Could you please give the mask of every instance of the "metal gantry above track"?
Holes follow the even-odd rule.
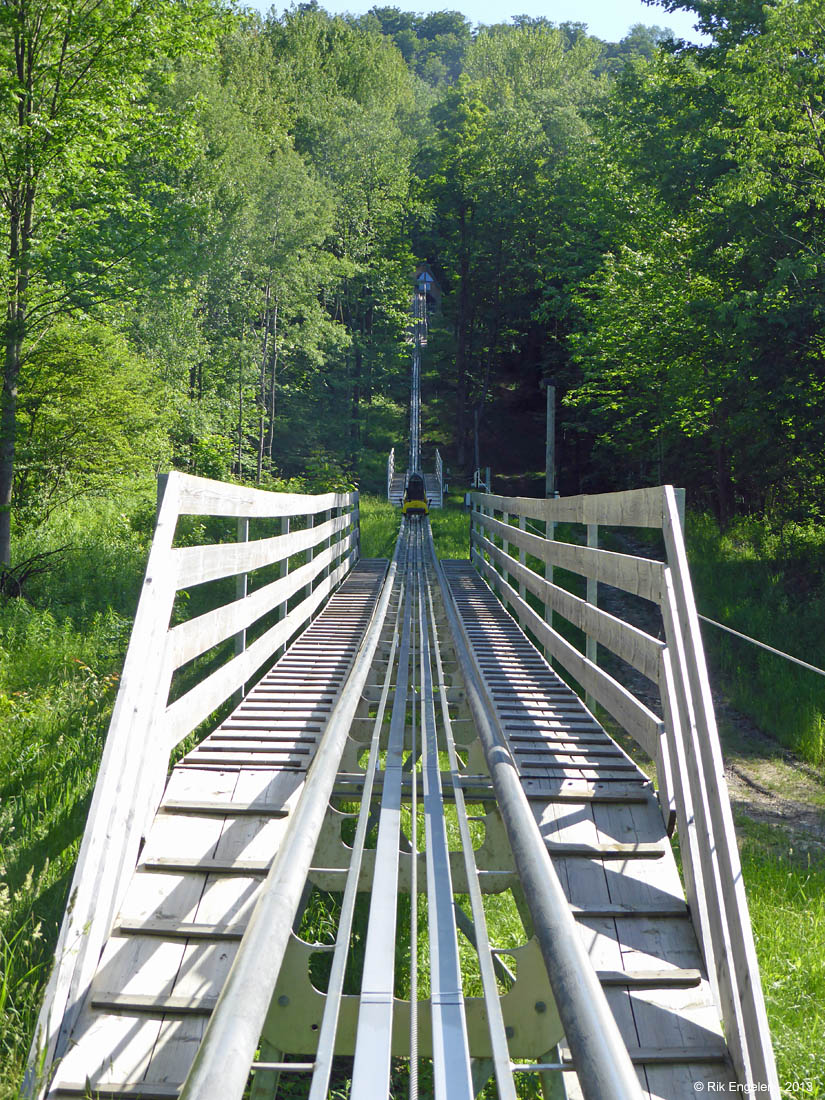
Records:
[[[104,760],[99,783],[27,1083],[29,1095],[229,1100],[348,1095],[353,1100],[406,1096],[453,1100],[499,1097],[677,1098],[765,1080],[774,1097],[769,1041],[759,1029],[758,972],[741,963],[735,925],[702,877],[727,880],[697,839],[696,818],[713,834],[713,796],[685,794],[697,766],[667,723],[608,690],[608,675],[570,646],[584,685],[673,752],[659,756],[660,792],[546,660],[481,576],[510,547],[478,532],[503,530],[523,555],[490,579],[549,648],[567,646],[510,582],[549,600],[554,586],[523,565],[528,551],[569,558],[565,546],[479,511],[474,547],[477,562],[437,562],[427,519],[403,524],[392,562],[355,559],[352,499],[281,498],[279,515],[307,508],[310,519],[282,521],[281,534],[255,543],[171,550],[174,519],[149,567],[146,598],[159,599],[153,577],[174,571],[154,647],[166,672],[201,652],[260,612],[267,585],[220,610],[166,630],[176,586],[242,569],[300,551],[298,567],[272,583],[276,622],[239,646],[236,657],[191,691],[193,724],[220,687],[228,695],[245,679],[255,683],[214,731],[178,759],[164,786],[157,773],[183,729],[180,702],[167,703],[168,679],[157,719],[144,712],[149,750],[139,769],[121,754]],[[673,643],[675,674],[666,646],[564,592],[555,604],[651,673],[663,661],[663,685],[676,680],[673,709],[690,697],[697,741],[699,704],[681,679],[687,642]],[[583,567],[675,607],[668,567],[587,548]],[[219,505],[209,482],[175,481],[179,511],[264,512],[267,495],[236,489]],[[124,712],[132,722],[153,676],[149,650],[137,638],[124,672]],[[635,497],[618,522],[662,521],[662,498]],[[282,644],[296,638],[256,682],[261,640]],[[678,816],[690,907],[667,837]],[[134,792],[105,801],[116,778]],[[574,507],[566,502],[521,502],[528,509]],[[128,847],[119,820],[145,837]],[[492,507],[516,507],[515,499],[483,497]],[[136,777],[150,763],[153,783]]]

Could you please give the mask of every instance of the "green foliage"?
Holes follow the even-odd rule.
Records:
[[[69,498],[84,493],[111,490],[139,476],[151,476],[163,460],[165,449],[162,412],[149,365],[131,350],[121,334],[104,325],[57,324],[33,349],[22,367],[16,494],[18,506],[30,520]]]
[[[821,1039],[825,1025],[825,965],[821,948],[825,935],[825,868],[819,846],[810,846],[776,828],[755,823],[740,817],[736,822],[743,871],[771,1033],[783,1095],[801,1095],[819,1100],[825,1096],[825,1076],[821,1056]]]
[[[471,27],[467,19],[459,12],[445,10],[422,15],[402,11],[398,8],[373,6],[368,13],[354,21],[359,27],[380,32],[392,40],[410,68],[427,83],[434,86],[455,82],[461,73],[465,56],[471,41]]]
[[[400,524],[400,510],[383,497],[361,494],[359,501],[361,532],[361,556],[367,558],[392,558]]]
[[[20,553],[25,556],[37,549],[65,547],[49,572],[31,582],[28,599],[0,601],[0,881],[0,1097],[16,1097],[63,910],[131,626],[154,517],[153,496],[149,487],[114,501],[77,502],[56,509],[47,525],[21,535]]]
[[[802,519],[817,509],[824,449],[820,282],[823,265],[821,91],[822,6],[820,0],[773,4],[696,5],[718,44],[659,56],[626,68],[612,93],[610,115],[599,129],[607,176],[621,183],[624,222],[597,273],[583,284],[578,299],[583,321],[573,347],[583,380],[570,400],[597,431],[598,447],[593,464],[605,470],[612,456],[634,456],[642,480],[677,478],[727,522],[736,510],[768,510],[784,519]]]
[[[710,516],[690,516],[688,528],[688,549],[699,611],[710,618],[820,668],[825,668],[825,651],[821,626],[825,609],[825,532],[819,524],[777,526],[756,518],[735,520],[723,535]],[[823,678],[711,627],[705,626],[702,633],[714,666],[719,672],[731,702],[779,741],[814,764],[825,763],[825,689]]]
[[[430,519],[436,553],[439,558],[458,559],[467,559],[469,555],[469,514],[463,506],[463,493],[453,493],[450,499],[445,498],[445,508],[433,510],[430,514]]]

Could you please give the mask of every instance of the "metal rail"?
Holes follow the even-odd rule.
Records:
[[[590,1100],[641,1100],[642,1092],[632,1062],[578,931],[563,890],[521,784],[518,771],[496,721],[494,708],[486,693],[439,563],[436,571],[470,705],[529,910],[585,1099]]]
[[[431,634],[429,579],[424,569],[421,525],[417,524],[414,545],[420,638],[423,798],[425,820],[429,933],[431,956],[431,993],[435,1100],[472,1100],[475,1093],[473,1089],[456,928],[454,918],[452,881],[449,860],[449,847],[443,805],[434,698],[431,649],[437,642]]]
[[[413,596],[407,572],[403,606],[403,617],[394,696],[384,770],[383,794],[379,818],[375,875],[373,881],[363,973],[361,999],[351,1093],[352,1099],[380,1096],[387,1092],[390,1079],[392,1027],[394,1005],[395,951],[403,773],[403,752],[409,689]],[[408,567],[408,547],[402,530],[397,546]]]
[[[684,543],[679,492],[669,485],[620,493],[550,499],[473,495],[472,560],[524,629],[529,629],[550,654],[629,732],[656,763],[660,805],[669,830],[678,825],[685,886],[695,928],[724,1025],[726,1045],[739,1083],[749,1091],[764,1091],[778,1098],[779,1089],[704,655]],[[575,599],[527,565],[527,554],[539,559],[547,570],[557,566],[645,598],[661,608],[665,641],[644,634],[587,602]],[[643,527],[661,530],[666,554],[663,561],[565,543],[550,537],[557,522],[610,527]],[[549,611],[582,629],[588,638],[628,661],[659,685],[663,720],[595,663],[594,648],[582,655],[551,623]],[[526,533],[528,518],[545,523],[545,537]],[[546,606],[544,619],[526,599],[528,592]]]
[[[390,449],[387,462],[387,498],[391,499],[392,486],[395,473],[395,451],[394,447]]]
[[[742,633],[726,625],[698,613],[699,620],[713,626],[734,636],[741,640],[748,642],[775,656],[780,657],[806,670],[825,677],[825,670],[775,648],[763,642]]]
[[[421,466],[420,425],[420,375],[421,355],[419,343],[416,337],[412,358],[411,395],[410,430],[410,444],[408,469],[410,473],[420,472]]]
[[[250,1096],[263,1096],[273,1074],[292,1072],[309,1074],[309,1100],[320,1100],[330,1092],[336,1053],[354,1053],[351,1100],[389,1096],[399,1054],[408,1059],[410,1096],[418,1093],[419,1041],[432,1064],[433,1100],[470,1100],[492,1072],[501,1100],[516,1100],[514,1073],[576,1070],[585,1100],[641,1100],[640,1083],[602,987],[557,874],[505,737],[490,686],[436,556],[428,520],[403,521],[395,552],[373,619],[323,734],[318,750],[215,1007],[204,1000],[193,1009],[211,1017],[180,1095],[185,1100],[241,1100],[251,1067],[258,1075]],[[482,896],[483,876],[505,876],[514,885],[513,862],[549,979],[573,1062],[552,1059],[561,1028],[528,1067],[511,1059],[523,1057],[504,1022],[522,1024],[500,997]],[[343,895],[325,1002],[311,1018],[314,1035],[307,1045],[292,1021],[273,1024],[270,1012],[282,968],[289,979],[291,930],[309,883],[320,873]],[[459,759],[453,731],[452,700],[465,697],[444,670],[455,655],[492,784]],[[472,800],[496,801],[513,857],[493,841],[486,855],[507,853],[502,863],[485,864],[473,847],[464,794]],[[360,889],[371,889],[360,996],[344,996]],[[342,816],[328,805],[336,790],[361,800],[350,854],[324,864],[317,853],[343,851],[341,836],[325,827]],[[410,891],[410,1002],[398,995],[398,896]],[[459,951],[459,929],[476,950],[483,999],[466,1000]],[[421,949],[421,986],[430,986],[426,999],[419,1001],[418,893],[427,898],[429,960]],[[364,773],[339,771],[349,736],[368,754]],[[456,911],[456,889],[469,898],[471,917]],[[126,1082],[124,1095],[160,1095]],[[501,831],[497,814],[489,814],[488,838]],[[457,824],[460,850],[452,852],[448,832]],[[376,850],[367,851],[367,836],[378,821]],[[333,623],[323,643],[334,648],[339,640]],[[368,735],[352,732],[356,721],[370,723]]]
[[[374,783],[379,764],[380,740],[392,681],[396,655],[401,638],[401,613],[405,603],[406,584],[402,578],[397,601],[392,640],[371,740],[359,815],[353,845],[353,850],[343,898],[325,1010],[320,1031],[309,1100],[324,1100],[328,1093],[340,1008],[364,850],[370,823],[370,812]]]

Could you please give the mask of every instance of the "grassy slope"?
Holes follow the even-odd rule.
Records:
[[[154,514],[154,486],[146,486],[127,501],[82,503],[65,510],[45,529],[22,537],[17,551],[21,558],[38,550],[65,547],[48,574],[31,582],[28,600],[0,602],[0,882],[0,1096],[10,1096],[19,1081],[43,983],[47,974],[129,635]]]
[[[825,950],[825,860],[791,847],[781,831],[738,815],[736,823],[745,882],[780,1081],[786,1096],[825,1098]]]
[[[778,531],[757,519],[738,519],[724,535],[708,516],[691,516],[688,523],[688,546],[699,611],[709,617],[825,670],[825,527],[812,524],[805,526],[789,525]],[[816,765],[825,764],[825,679],[705,624],[703,634],[712,664],[731,703],[783,744]]]

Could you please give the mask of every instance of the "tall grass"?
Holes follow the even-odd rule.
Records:
[[[400,524],[400,510],[382,497],[363,493],[360,498],[361,528],[361,552],[363,557],[392,557]],[[437,555],[443,558],[467,558],[469,554],[469,515],[463,508],[463,494],[457,491],[445,498],[445,508],[431,510],[430,519]]]
[[[740,816],[736,822],[741,848],[742,865],[778,1071],[784,1096],[825,1099],[825,956],[822,949],[825,938],[825,860],[790,844],[784,832]]]
[[[44,981],[48,972],[128,639],[146,554],[154,511],[153,486],[144,486],[127,500],[77,503],[64,509],[45,527],[20,534],[15,547],[21,559],[38,550],[61,548],[48,573],[30,581],[26,598],[0,602],[0,935],[0,1097],[16,1095]]]
[[[469,555],[469,514],[463,507],[463,491],[452,491],[445,497],[444,508],[431,511],[430,518],[436,552],[439,558],[454,559],[467,559]]]
[[[765,519],[739,518],[722,534],[712,517],[697,515],[688,517],[688,551],[700,613],[825,670],[825,526],[812,524],[773,528]],[[702,632],[713,667],[718,670],[731,703],[784,744],[814,764],[825,764],[825,679],[706,624]]]
[[[392,558],[400,523],[400,510],[383,497],[369,494],[361,494],[359,502],[361,534],[361,556],[367,558]]]

